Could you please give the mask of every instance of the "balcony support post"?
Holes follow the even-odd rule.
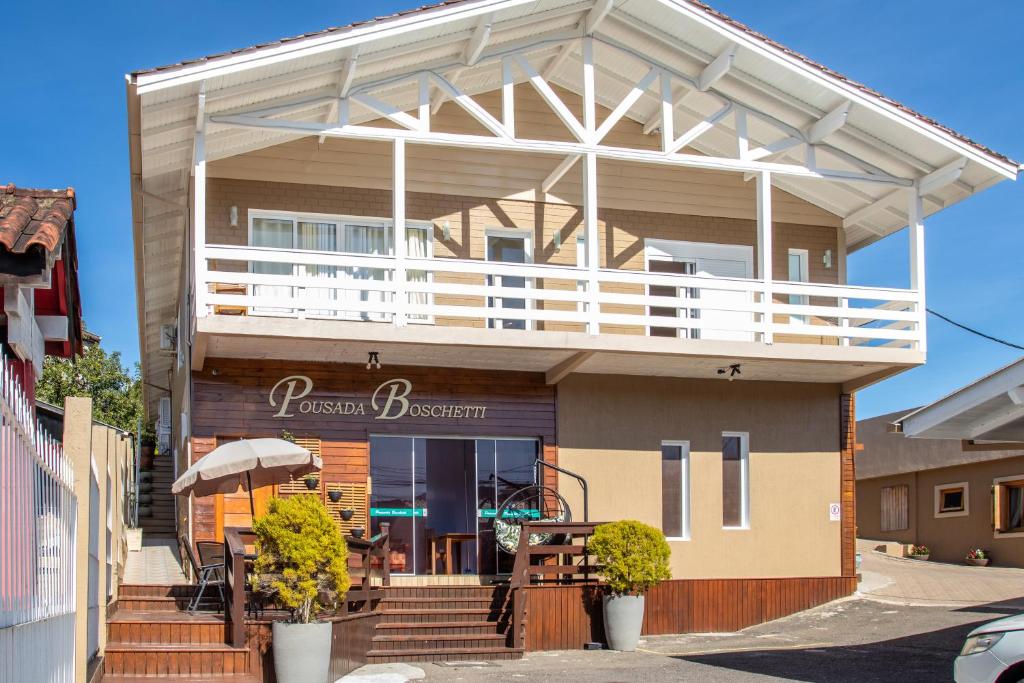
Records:
[[[599,266],[598,217],[597,204],[597,158],[595,153],[588,153],[583,156],[583,218],[588,279],[587,284],[588,317],[587,330],[590,334],[600,334],[599,318],[600,313],[598,272]]]
[[[925,289],[925,258],[923,208],[922,199],[919,188],[915,186],[909,193],[908,217],[910,288],[917,293],[918,299],[915,309],[918,315],[916,328],[919,336],[916,349],[924,353],[927,349],[926,328],[927,319]]]
[[[773,242],[771,194],[771,182],[770,173],[765,170],[756,175],[757,215],[757,252],[758,276],[761,281],[762,302],[764,306],[764,312],[761,319],[763,327],[762,334],[762,342],[766,344],[773,344],[773,333],[771,327],[774,322],[772,311],[773,307],[772,287],[773,269]]]
[[[405,327],[409,299],[406,284],[406,261],[407,254],[405,196],[406,190],[405,165],[405,140],[397,137],[393,143],[393,219],[394,229],[393,233],[395,262],[394,273],[394,298],[395,312],[393,316],[394,326]]]
[[[205,102],[205,81],[200,84],[197,102],[196,130],[193,155],[194,208],[193,227],[194,277],[193,285],[194,291],[195,318],[201,318],[208,314],[206,300],[208,281],[205,251],[206,243],[206,178],[207,174],[206,163],[205,134],[206,123]]]

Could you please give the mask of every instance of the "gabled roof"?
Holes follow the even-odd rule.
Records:
[[[836,111],[846,122],[818,146],[817,164],[847,170],[870,170],[910,182],[952,169],[955,180],[923,195],[924,215],[931,215],[1018,173],[1018,163],[777,43],[701,3],[690,0],[451,0],[387,16],[132,74],[127,77],[128,112],[140,333],[144,371],[161,371],[169,361],[156,354],[160,326],[176,319],[186,202],[202,91],[206,119],[205,158],[209,163],[304,137],[295,131],[231,127],[212,118],[259,108],[280,111],[291,120],[320,125],[335,119],[341,92],[370,93],[407,112],[417,105],[416,87],[406,87],[401,77],[428,71],[456,80],[460,90],[471,97],[502,87],[501,55],[518,50],[551,85],[570,92],[583,93],[581,40],[584,35],[594,37],[598,105],[615,110],[652,66],[693,80],[726,56],[730,67],[714,83],[674,109],[676,131],[686,131],[713,115],[723,99],[764,115],[748,124],[751,149],[778,144],[780,126],[798,139]],[[907,225],[906,193],[902,187],[772,175],[775,186],[841,219],[849,252],[859,249]],[[722,157],[736,152],[737,132],[725,118],[689,145],[696,153]],[[659,89],[650,88],[627,107],[623,118],[655,131],[661,110]],[[803,147],[795,146],[767,157],[777,162],[804,165]],[[352,114],[352,123],[364,123],[379,115],[363,109]],[[475,60],[466,59],[482,31],[487,37]],[[527,79],[516,71],[517,84]]]
[[[897,421],[906,437],[925,439],[953,439],[1014,442],[1024,443],[1024,357],[975,381],[930,404],[905,415]]]

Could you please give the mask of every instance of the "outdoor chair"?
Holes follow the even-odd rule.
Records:
[[[201,542],[196,544],[201,560],[197,561],[190,542],[182,542],[189,562],[197,579],[197,586],[187,608],[187,612],[195,612],[199,605],[207,588],[215,585],[220,596],[220,609],[223,609],[224,600],[223,579],[224,562],[222,545],[214,542]]]

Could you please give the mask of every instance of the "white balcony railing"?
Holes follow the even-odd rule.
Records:
[[[689,337],[694,338],[920,348],[923,337],[917,292],[910,290],[777,281],[770,283],[770,297],[762,280],[653,273],[638,271],[508,263],[442,258],[404,258],[407,277],[400,287],[395,281],[396,257],[220,245],[209,245],[203,251],[208,262],[199,302],[204,314],[260,315],[421,324],[434,324]]]

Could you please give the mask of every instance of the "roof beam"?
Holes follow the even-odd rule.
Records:
[[[644,77],[634,85],[632,89],[609,115],[596,131],[595,143],[599,143],[623,117],[629,110],[650,87],[661,72],[653,66]]]
[[[599,25],[609,14],[614,4],[614,0],[596,0],[592,8],[588,13],[584,21],[584,31],[586,35],[592,35]]]
[[[918,192],[922,195],[929,194],[957,181],[960,177],[967,163],[967,158],[961,157],[949,163],[921,178],[918,182]]]
[[[565,157],[547,177],[542,181],[541,186],[542,192],[547,194],[553,187],[581,158],[581,154],[573,154]]]
[[[463,62],[468,66],[473,66],[479,59],[487,45],[491,35],[493,20],[493,14],[481,17],[470,39],[467,44],[463,54]]]
[[[1024,416],[1024,404],[1012,402],[1012,394],[1011,403],[981,418],[966,427],[966,438],[971,439],[979,438],[986,434],[1002,427]],[[1018,386],[1017,390],[1022,389]]]
[[[552,385],[556,384],[576,370],[588,360],[596,354],[592,351],[582,351],[574,354],[547,370],[545,374],[545,384]]]
[[[843,219],[843,227],[848,228],[862,223],[862,221],[879,212],[894,207],[895,203],[902,200],[902,196],[906,193],[904,189],[897,189],[885,195],[879,199],[851,213]]]
[[[846,100],[812,125],[806,131],[806,137],[808,142],[812,144],[820,142],[843,127],[846,123],[849,111],[852,105],[850,101]]]
[[[732,43],[709,64],[703,70],[697,80],[698,90],[706,92],[730,70],[734,61],[738,48],[736,44]]]

